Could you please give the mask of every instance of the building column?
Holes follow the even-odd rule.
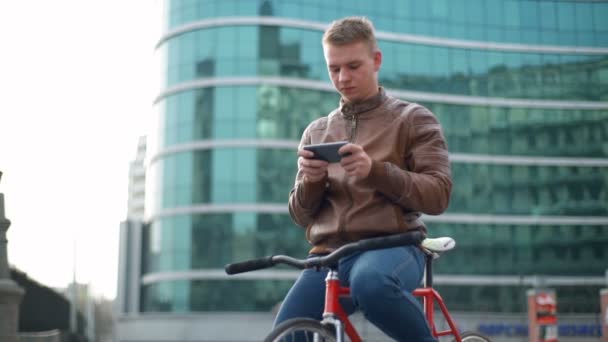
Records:
[[[4,208],[4,195],[0,192],[0,317],[3,317],[0,321],[0,341],[13,342],[18,342],[18,329],[19,307],[24,292],[10,277],[10,273],[7,255],[7,245],[6,232],[11,222],[5,217]],[[2,172],[0,172],[1,179]]]
[[[138,315],[141,310],[140,304],[142,268],[141,270],[142,258],[142,236],[144,227],[142,222],[137,220],[125,220],[120,226],[119,256],[117,294],[115,305],[115,313],[119,316]]]

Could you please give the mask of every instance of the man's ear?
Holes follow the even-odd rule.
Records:
[[[374,52],[374,69],[375,71],[379,71],[382,61],[382,54],[380,50],[378,50]]]

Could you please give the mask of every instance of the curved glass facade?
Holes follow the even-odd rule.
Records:
[[[413,0],[388,0],[377,2],[367,0],[351,1],[335,1],[329,2],[322,0],[296,1],[282,1],[201,0],[197,1],[172,1],[168,7],[167,29],[178,27],[200,19],[237,16],[255,16],[259,15],[295,18],[325,23],[347,15],[362,15],[371,18],[378,30],[458,39],[533,44],[594,46],[608,46],[608,4],[600,1],[587,1],[465,0],[457,2],[446,0],[421,1]]]
[[[250,212],[239,212],[237,213],[217,213],[186,215],[178,215],[160,219],[153,223],[149,229],[147,239],[146,252],[149,256],[143,265],[146,273],[174,271],[185,271],[193,269],[218,269],[231,262],[274,254],[278,249],[288,254],[301,255],[307,251],[303,228],[297,229],[288,216],[281,214],[269,214]],[[281,235],[281,239],[276,238]]]
[[[326,114],[334,108],[340,97],[329,92],[265,85],[247,86],[213,87],[184,91],[164,98],[159,104],[160,110],[160,119],[163,123],[163,129],[158,131],[157,139],[160,149],[199,140],[254,139],[282,139],[299,141],[302,131],[313,119]]]
[[[482,163],[470,163],[457,161],[452,163],[452,173],[458,184],[453,190],[448,213],[479,213],[499,215],[571,215],[608,216],[608,174],[605,167],[576,166],[501,165]],[[205,204],[256,203],[284,204],[287,199],[296,169],[293,149],[249,148],[217,148],[172,154],[151,165],[148,171],[155,176],[162,169],[162,185],[151,188],[155,212],[177,207]]]
[[[379,44],[384,56],[380,81],[385,87],[438,93],[515,98],[586,100],[608,101],[608,56],[597,55],[518,52],[435,46],[393,42],[380,39]],[[163,78],[167,87],[203,77],[266,76],[294,77],[324,81],[328,79],[324,58],[319,46],[323,31],[287,27],[259,26],[229,26],[208,27],[176,36],[161,45],[158,52],[167,56],[167,68]]]
[[[309,248],[301,230],[288,218],[287,200],[296,170],[295,148],[306,124],[336,108],[339,98],[329,83],[321,46],[322,24],[347,15],[367,15],[378,28],[384,62],[379,75],[381,84],[396,96],[423,104],[434,112],[444,128],[452,160],[454,187],[450,206],[443,220],[429,220],[430,234],[454,236],[459,246],[437,264],[436,274],[449,276],[508,275],[603,276],[608,262],[608,171],[608,23],[608,3],[576,1],[426,1],[272,1],[201,0],[195,1],[166,1],[167,33],[156,50],[162,61],[163,92],[158,96],[156,126],[150,137],[146,213],[149,223],[143,233],[143,282],[141,310],[146,312],[271,311],[282,299],[293,280],[285,279],[285,269],[277,269],[259,278],[229,278],[221,275],[225,263],[272,254],[306,255]],[[451,310],[514,312],[526,310],[524,286],[459,286],[438,285]],[[599,311],[595,286],[557,287],[561,313]],[[281,24],[253,23],[264,18],[280,19]],[[486,223],[486,217],[505,217],[505,222]],[[465,223],[456,219],[464,214],[471,218]]]
[[[228,139],[285,139],[299,141],[301,132],[311,120],[327,113],[335,107],[339,97],[330,92],[268,85],[253,86],[212,87],[185,91],[166,97],[159,104],[163,129],[157,132],[160,147],[165,148],[197,140]],[[604,143],[608,137],[608,110],[561,109],[549,108],[515,108],[492,106],[447,104],[425,101],[425,105],[435,113],[446,131],[450,152],[510,155],[590,157],[606,158],[608,150]],[[239,99],[235,103],[230,99]]]

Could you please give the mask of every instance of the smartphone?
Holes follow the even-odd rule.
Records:
[[[349,143],[348,141],[340,141],[336,142],[326,143],[307,145],[303,146],[303,149],[310,151],[314,153],[313,159],[317,159],[324,160],[331,163],[339,162],[343,156],[338,153],[338,150],[343,146]]]

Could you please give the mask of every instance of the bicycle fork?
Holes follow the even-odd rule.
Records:
[[[350,288],[340,286],[338,275],[338,271],[334,269],[330,269],[325,280],[326,284],[325,306],[324,309],[322,324],[328,325],[332,325],[335,327],[336,339],[337,342],[344,342],[345,333],[350,337],[352,342],[360,342],[362,341],[360,337],[357,333],[354,327],[348,318],[348,316],[340,304],[339,301],[340,296],[350,296]]]

